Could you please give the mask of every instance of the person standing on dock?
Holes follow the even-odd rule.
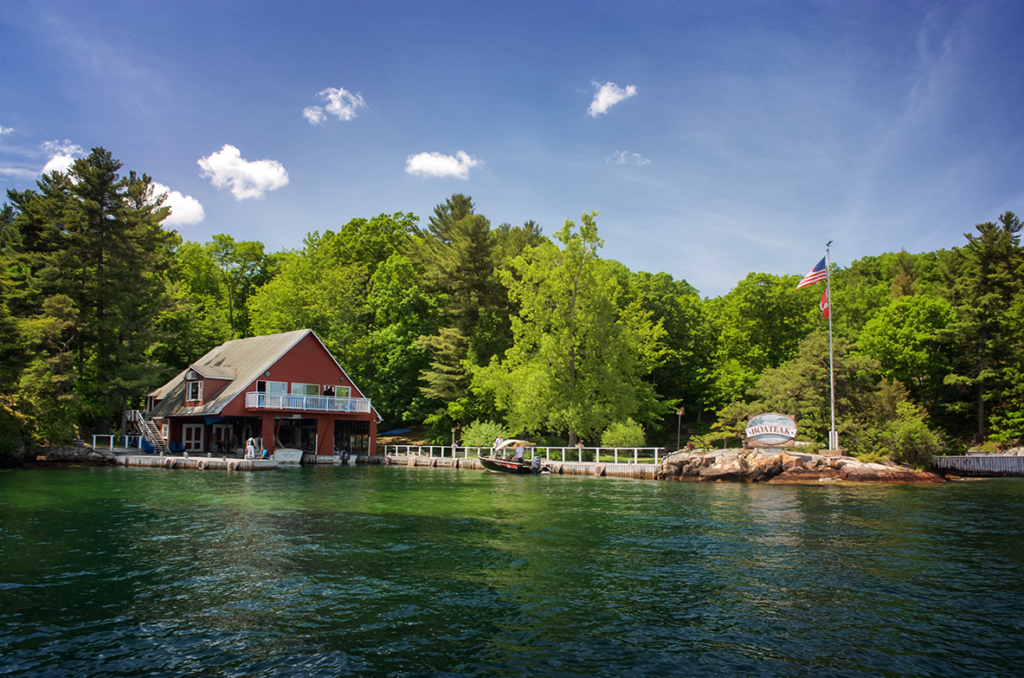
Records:
[[[494,449],[494,456],[498,456],[497,455],[501,447],[504,442],[503,437],[499,434],[496,438],[493,445]]]
[[[249,438],[246,444],[245,453],[245,459],[255,459],[255,442],[253,438]]]

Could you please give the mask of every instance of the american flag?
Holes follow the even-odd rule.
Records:
[[[797,289],[813,284],[826,279],[827,275],[826,264],[826,260],[824,257],[800,282],[797,286]]]

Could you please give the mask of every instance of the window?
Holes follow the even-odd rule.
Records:
[[[346,386],[340,386],[336,387],[332,385],[325,385],[323,389],[323,395],[326,396],[342,398],[350,398],[350,389]]]
[[[188,381],[186,387],[186,401],[200,401],[202,398],[202,381]]]
[[[291,393],[295,395],[316,396],[320,395],[319,385],[315,384],[301,383],[292,383],[291,388]]]
[[[257,392],[261,393],[280,394],[287,394],[287,382],[269,381],[261,381],[256,381]]]

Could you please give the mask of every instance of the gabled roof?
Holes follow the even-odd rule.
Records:
[[[237,375],[237,371],[229,367],[222,367],[194,364],[190,367],[205,378],[220,379],[234,379]]]
[[[150,416],[156,418],[172,416],[200,416],[217,414],[253,381],[267,370],[308,334],[313,334],[312,330],[305,329],[284,333],[240,339],[229,341],[214,349],[195,362],[162,387],[150,394],[162,400],[154,409]],[[188,407],[184,405],[185,376],[189,369],[194,369],[206,378],[233,379],[213,399],[205,401],[200,407]]]

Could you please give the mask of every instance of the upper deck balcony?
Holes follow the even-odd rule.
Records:
[[[371,409],[370,399],[327,396],[317,396],[255,392],[247,392],[246,397],[246,409],[255,409],[283,410],[321,412],[356,413],[369,413]]]

